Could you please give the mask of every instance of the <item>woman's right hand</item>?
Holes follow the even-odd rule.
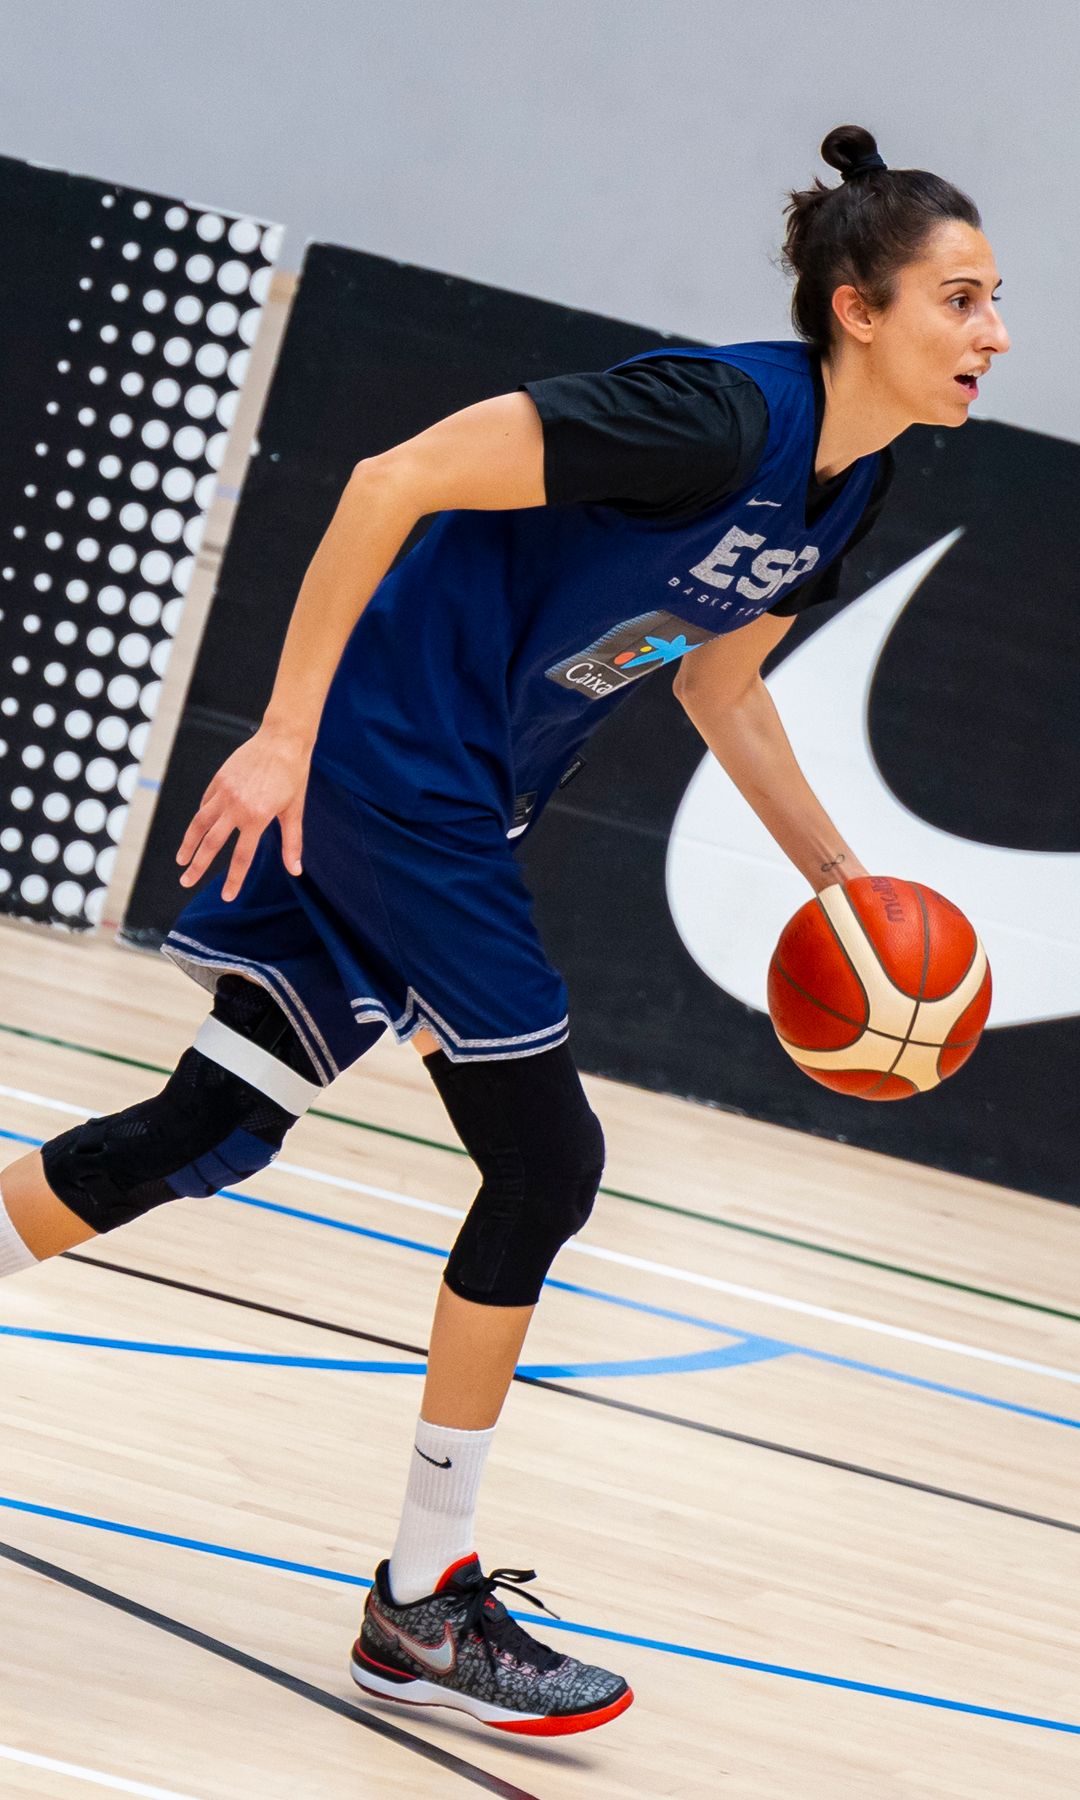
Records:
[[[299,875],[302,869],[302,816],[310,763],[310,746],[279,728],[265,725],[228,757],[210,783],[179,847],[175,861],[186,866],[179,883],[190,888],[201,878],[234,831],[238,834],[222,891],[223,900],[232,901],[239,892],[264,830],[276,818],[281,823],[283,863],[290,874]]]

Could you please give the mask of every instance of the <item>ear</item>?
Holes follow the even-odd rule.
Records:
[[[865,300],[854,286],[842,285],[833,292],[831,303],[834,314],[844,332],[861,344],[870,344],[874,334],[874,323],[872,314]]]

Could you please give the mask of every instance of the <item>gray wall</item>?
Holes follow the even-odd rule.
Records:
[[[894,8],[836,0],[464,0],[49,0],[0,0],[0,149],[11,155],[285,222],[285,266],[298,266],[305,238],[332,240],[714,341],[787,334],[784,284],[774,266],[783,190],[810,177],[824,130],[848,119],[868,124],[893,163],[933,167],[971,190],[982,207],[1005,281],[1005,312],[1017,347],[989,383],[977,413],[1074,439],[1080,414],[1075,336],[1080,257],[1073,202],[1080,138],[1076,107],[1080,14],[1073,0],[1046,0],[1027,16],[1017,0],[909,0]]]

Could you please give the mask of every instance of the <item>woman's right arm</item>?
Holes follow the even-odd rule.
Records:
[[[238,893],[263,831],[275,817],[281,821],[284,860],[291,873],[301,872],[301,820],[310,759],[328,689],[351,631],[413,526],[426,515],[452,508],[491,510],[544,505],[543,432],[537,411],[525,392],[516,392],[480,402],[446,418],[404,443],[357,464],[304,578],[288,628],[272,693],[258,732],[227,759],[207,789],[177,853],[177,863],[187,865],[180,884],[189,887],[199,880],[233,832],[239,833],[223,891],[226,901]]]

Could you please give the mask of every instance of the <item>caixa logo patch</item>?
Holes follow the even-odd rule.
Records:
[[[715,636],[712,631],[690,624],[667,612],[651,612],[621,623],[583,650],[575,653],[545,671],[547,678],[572,691],[594,700],[606,697],[656,668],[676,661]]]

